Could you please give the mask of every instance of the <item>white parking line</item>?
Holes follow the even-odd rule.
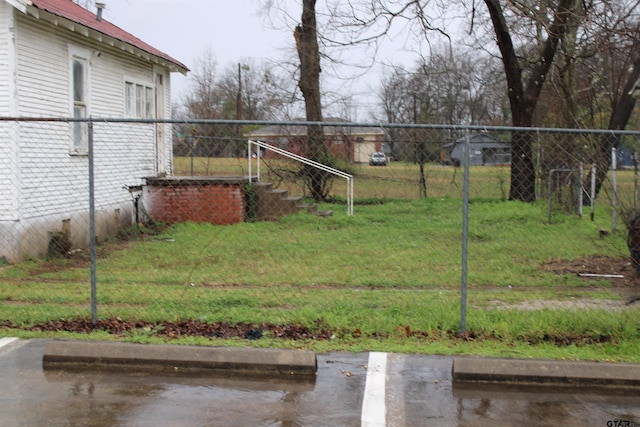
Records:
[[[387,354],[378,352],[371,352],[369,356],[365,387],[362,407],[361,422],[361,427],[379,427],[386,426],[386,397],[385,393]]]
[[[11,337],[7,338],[0,338],[0,348],[9,344],[13,342],[18,340],[18,338],[14,338]]]

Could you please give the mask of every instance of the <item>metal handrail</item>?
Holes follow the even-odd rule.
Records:
[[[347,213],[349,216],[353,215],[353,176],[344,172],[315,161],[311,160],[258,140],[248,140],[248,170],[249,182],[252,182],[252,149],[253,145],[272,151],[281,155],[311,166],[340,177],[347,180]],[[260,182],[260,149],[256,150],[257,170],[257,181]]]

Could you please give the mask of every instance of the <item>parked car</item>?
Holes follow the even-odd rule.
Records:
[[[386,166],[387,164],[387,159],[386,155],[382,152],[376,152],[372,153],[370,158],[369,165],[374,166]]]

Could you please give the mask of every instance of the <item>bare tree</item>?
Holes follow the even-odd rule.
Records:
[[[495,90],[502,83],[494,78],[493,90],[487,90],[496,103],[486,109],[494,115],[473,116],[473,121],[485,120],[502,125],[507,117],[513,126],[524,129],[549,120],[548,109],[538,108],[541,102],[556,104],[563,115],[561,124],[578,126],[583,93],[592,93],[602,80],[607,82],[607,89],[595,94],[593,100],[601,104],[607,91],[615,96],[606,108],[589,105],[594,117],[602,116],[599,111],[610,111],[610,118],[606,126],[612,130],[624,128],[635,103],[628,90],[640,72],[637,62],[638,0],[598,0],[587,2],[580,0],[482,0],[486,9],[479,9],[477,2],[442,2],[438,0],[407,0],[400,2],[385,0],[327,2],[325,24],[322,33],[315,32],[325,46],[340,46],[367,45],[373,47],[374,55],[381,41],[393,34],[395,22],[404,24],[408,43],[415,42],[415,52],[425,43],[431,51],[432,35],[439,35],[450,41],[455,34],[445,31],[447,18],[461,19],[455,11],[470,11],[470,34],[492,34],[502,66],[510,114],[505,114],[506,110]],[[439,92],[434,90],[432,76],[439,69],[431,59],[428,63],[430,78],[421,80],[423,93],[433,92],[433,96],[445,101],[438,106],[424,102],[413,108],[415,114],[401,113],[393,108],[403,101],[387,90],[410,84],[394,72],[384,95],[387,119],[394,121],[429,117],[447,122],[459,121],[468,114],[458,101],[465,96],[476,104],[470,111],[481,111],[479,87],[459,78],[466,86],[442,85]],[[509,199],[531,202],[536,199],[536,175],[531,132],[520,129],[512,134],[512,157]],[[578,63],[588,63],[581,53],[584,43],[598,47],[591,57],[601,62],[596,69],[610,70],[610,76],[604,79],[591,72],[591,88],[579,81],[574,71]],[[545,95],[546,82],[556,73],[558,86],[562,91],[563,104]],[[618,140],[614,137],[599,144],[596,150],[602,160]],[[618,46],[617,55],[603,55],[601,51],[603,45]],[[414,99],[418,99],[416,79],[411,82]],[[303,1],[308,10],[314,10],[315,1]],[[470,65],[460,61],[451,70]],[[410,111],[412,103],[405,100],[403,108]],[[485,43],[480,49],[492,51]],[[601,167],[598,173],[606,173],[606,167]]]
[[[305,101],[306,120],[310,122],[322,122],[322,111],[320,85],[320,52],[318,42],[318,37],[316,13],[316,0],[302,0],[302,12],[300,24],[296,27],[294,34],[300,65],[299,86]],[[311,160],[325,164],[330,164],[329,154],[324,141],[323,125],[317,124],[307,126],[307,155]],[[328,196],[329,177],[325,172],[313,167],[309,166],[305,168],[309,183],[312,196],[317,201],[323,200]]]
[[[567,126],[598,128],[606,128],[614,131],[626,128],[636,102],[630,92],[640,76],[640,13],[638,0],[620,0],[595,3],[590,17],[565,45],[555,65],[557,70],[552,77],[552,95],[559,103],[558,114],[563,120],[561,124]],[[587,159],[597,165],[596,184],[596,192],[599,192],[608,172],[612,147],[618,147],[621,135],[614,133],[603,136],[591,149],[591,157]]]
[[[217,82],[217,87],[221,95],[225,100],[223,107],[223,118],[254,120],[273,120],[284,119],[279,113],[285,108],[284,104],[289,103],[289,95],[291,88],[287,86],[288,79],[277,73],[278,69],[269,61],[258,61],[251,59],[241,59],[238,64],[229,64],[222,72]]]
[[[306,151],[305,155],[310,159],[323,164],[332,165],[333,161],[325,144],[324,132],[321,124],[323,120],[322,103],[322,93],[320,89],[321,73],[321,49],[319,41],[322,33],[318,30],[317,5],[316,0],[302,0],[295,5],[301,7],[300,20],[293,18],[289,11],[293,8],[291,4],[278,0],[266,0],[262,5],[262,12],[266,19],[276,16],[279,23],[275,27],[281,27],[284,20],[286,29],[293,30],[297,59],[297,82],[304,101],[306,121],[315,123],[307,126]],[[328,197],[331,180],[330,175],[313,167],[304,166],[303,172],[310,189],[312,197],[316,200],[324,200]],[[296,22],[294,29],[289,26],[292,22]]]
[[[516,0],[483,0],[503,65],[511,114],[511,121],[514,126],[524,128],[532,126],[535,112],[545,82],[560,46],[575,33],[575,29],[582,21],[593,4],[577,0],[541,0],[532,2]],[[435,34],[450,38],[451,34],[445,31],[444,20],[455,14],[450,7],[452,3],[435,0],[408,0],[401,2],[385,0],[373,0],[364,2],[353,0],[336,4],[331,9],[332,22],[345,36],[330,41],[343,44],[368,43],[375,45],[390,34],[394,23],[398,21],[408,23],[408,29],[419,43],[431,44],[428,35]],[[535,185],[536,171],[534,167],[532,145],[532,133],[524,131],[512,133],[512,153],[510,199],[530,202],[536,199]],[[471,7],[471,28],[474,28],[475,20],[480,14],[474,1]],[[453,117],[455,107],[452,102],[449,106],[449,118]]]
[[[535,110],[542,88],[560,44],[565,41],[572,25],[575,25],[573,17],[585,15],[582,8],[585,3],[578,0],[560,0],[556,3],[545,1],[535,5],[525,2],[506,3],[507,10],[501,0],[484,0],[490,16],[497,44],[503,64],[507,85],[513,125],[517,127],[532,127]],[[526,131],[516,131],[512,135],[511,187],[508,199],[530,202],[536,200],[535,184],[536,172],[533,161],[532,134]],[[515,31],[527,25],[535,31],[533,35],[537,43],[536,49],[530,53],[528,58],[520,55],[514,41]]]
[[[381,80],[378,96],[384,115],[384,119],[393,123],[443,123],[456,125],[501,124],[505,114],[503,110],[504,85],[504,76],[480,53],[444,47],[440,49],[434,49],[431,55],[423,58],[411,68],[407,69],[396,67]]]
[[[190,82],[190,86],[183,98],[182,102],[188,114],[191,118],[202,119],[217,119],[221,118],[222,105],[224,101],[218,89],[218,68],[217,59],[209,46],[195,61],[193,68],[189,76]]]
[[[211,48],[207,48],[196,60],[192,71],[189,76],[190,85],[183,97],[180,113],[188,119],[225,120],[244,119],[251,120],[275,120],[281,118],[279,114],[285,104],[289,102],[288,95],[290,89],[284,89],[288,80],[277,73],[277,68],[266,62],[246,60],[239,64],[232,64],[221,70]],[[215,126],[208,124],[198,124],[189,129],[184,129],[181,133],[188,135],[188,141],[192,146],[189,151],[192,155],[214,156],[227,155],[239,156],[246,152],[242,140],[243,129],[239,126],[234,129],[228,126]]]
[[[431,24],[425,9],[420,1],[412,1],[406,6],[388,5],[385,1],[375,0],[371,2],[342,1],[327,1],[323,9],[323,30],[318,32],[317,5],[316,0],[301,0],[301,19],[294,32],[300,72],[298,84],[305,102],[305,115],[308,122],[320,122],[323,118],[320,85],[320,59],[326,60],[330,67],[349,64],[366,71],[375,61],[375,53],[379,41],[385,38],[394,21],[417,16],[417,26],[426,31],[437,30]],[[332,161],[325,145],[322,125],[312,125],[307,127],[308,155],[312,160],[331,165]],[[306,169],[306,174],[310,179],[311,193],[316,200],[321,200],[327,197],[329,177],[324,173],[314,169]],[[354,46],[372,46],[372,54],[370,58],[359,56],[357,63],[350,61],[348,56],[341,56],[345,49]],[[268,0],[262,5],[267,14],[275,9],[282,15],[289,17],[283,3],[277,0]],[[345,107],[348,103],[343,99],[337,104]],[[326,50],[321,52],[321,46]],[[326,53],[331,49],[331,55]]]
[[[273,120],[282,119],[280,112],[291,102],[290,95],[289,79],[278,73],[279,69],[270,62],[249,59],[245,60],[241,59],[238,64],[229,64],[224,68],[220,68],[211,48],[206,48],[196,60],[192,71],[189,76],[190,84],[182,100],[184,114],[192,118],[205,119],[222,119]]]
[[[567,34],[558,47],[555,58],[536,106],[534,121],[537,126],[576,128],[604,128],[612,130],[625,129],[636,101],[630,96],[630,89],[639,76],[638,61],[640,54],[638,39],[639,5],[638,0],[590,1],[588,9],[581,9],[570,17]],[[568,153],[573,157],[597,165],[596,190],[598,194],[609,169],[612,148],[618,146],[620,139],[618,134],[612,133],[599,138],[595,138],[586,146],[583,140],[572,145],[568,135],[565,144]],[[530,43],[527,52],[535,51],[534,43]]]

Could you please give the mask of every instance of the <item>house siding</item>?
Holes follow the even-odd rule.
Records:
[[[11,35],[12,27],[13,8],[4,2],[0,2],[0,82],[5,82],[0,85],[0,115],[10,115],[10,99],[9,95],[10,91],[10,52],[12,41]]]
[[[156,174],[163,176],[169,176],[173,174],[173,152],[172,125],[168,124],[157,124],[157,135],[163,140],[158,142],[157,146],[158,154],[158,161],[160,164],[157,169]],[[157,111],[156,118],[161,119],[167,119],[172,117],[171,102],[171,85],[170,74],[166,71],[156,68],[154,71],[157,79],[160,75],[163,83],[156,82],[156,87],[162,87],[164,90],[162,98],[162,102],[158,102],[158,108],[163,111]]]
[[[19,115],[33,117],[65,117],[69,115],[68,74],[69,64],[67,46],[64,39],[59,36],[57,29],[47,30],[45,25],[18,13],[16,21],[17,67],[17,93],[20,100]]]
[[[64,122],[8,122],[0,124],[12,131],[3,131],[0,138],[9,138],[0,150],[4,159],[11,158],[11,165],[0,168],[0,177],[11,185],[0,185],[0,256],[13,261],[28,255],[45,255],[51,234],[67,228],[75,248],[88,245],[88,156],[71,153],[73,124]],[[153,87],[154,68],[152,64],[107,45],[102,45],[83,36],[18,12],[15,16],[16,60],[15,91],[20,102],[16,104],[15,115],[27,117],[73,117],[70,95],[70,48],[80,48],[88,51],[89,69],[88,112],[92,117],[109,118],[124,118],[124,83],[126,79],[134,79]],[[153,123],[108,123],[97,121],[94,125],[94,164],[96,216],[96,234],[99,239],[115,233],[135,221],[134,202],[128,187],[143,185],[143,177],[153,176],[157,173],[155,127]],[[13,9],[0,1],[0,63],[6,64],[6,29],[7,13],[13,13]],[[165,103],[166,117],[170,117],[169,72],[165,71]],[[1,65],[0,78],[7,77],[7,66]],[[12,99],[1,84],[2,99]],[[0,107],[6,115],[5,101]],[[169,130],[165,137],[172,137]],[[170,140],[164,145],[171,147]]]
[[[19,231],[17,226],[20,214],[19,209],[20,186],[19,161],[20,157],[18,133],[18,127],[15,123],[4,122],[0,124],[0,154],[2,161],[0,169],[0,248],[7,248],[0,252],[0,258],[11,259],[13,255],[19,252],[20,242]],[[7,116],[15,116],[18,101],[15,95],[16,89],[15,75],[16,71],[15,10],[5,2],[0,2],[0,82],[4,82],[0,86],[0,114]]]

